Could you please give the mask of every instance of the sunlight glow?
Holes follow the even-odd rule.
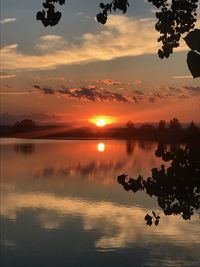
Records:
[[[98,127],[102,127],[106,125],[106,120],[104,118],[100,118],[96,121],[96,124]]]
[[[99,143],[97,146],[97,150],[100,152],[104,152],[105,150],[105,144],[103,143]]]
[[[99,127],[103,127],[109,124],[111,124],[115,122],[115,118],[114,118],[107,116],[95,116],[89,119],[89,121],[93,123],[97,126]]]

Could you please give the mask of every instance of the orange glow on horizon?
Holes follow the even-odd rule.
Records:
[[[107,116],[94,116],[96,117],[92,117],[92,118],[88,120],[93,123],[97,126],[99,127],[103,127],[109,124],[110,124],[114,123],[115,119]]]

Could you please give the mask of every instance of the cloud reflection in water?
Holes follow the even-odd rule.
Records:
[[[83,222],[83,231],[90,231],[94,230],[100,233],[100,238],[95,241],[95,245],[98,250],[103,250],[121,248],[126,247],[132,243],[133,243],[172,242],[180,246],[190,245],[199,243],[199,233],[198,220],[197,215],[189,222],[183,222],[179,216],[170,217],[166,217],[160,225],[159,227],[149,228],[142,223],[146,212],[142,207],[119,205],[111,202],[97,201],[90,201],[81,199],[66,197],[58,197],[54,194],[42,193],[13,193],[15,192],[3,195],[3,200],[1,212],[4,217],[14,220],[16,220],[18,215],[21,210],[29,209],[38,210],[38,214],[37,218],[39,226],[45,229],[56,229],[64,227],[64,223],[71,218],[74,218],[74,223],[76,223],[76,218],[80,218]],[[189,223],[191,227],[187,227]]]

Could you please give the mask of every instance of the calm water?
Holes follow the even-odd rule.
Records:
[[[162,161],[154,155],[157,144],[108,140],[96,141],[65,141],[1,139],[1,266],[23,267],[34,266],[74,267],[91,266],[177,266],[200,266],[200,246],[199,215],[194,215],[190,221],[185,221],[179,216],[162,216],[162,220],[157,227],[154,225],[150,227],[145,224],[144,217],[147,212],[155,211],[162,214],[158,207],[156,199],[148,197],[143,191],[136,194],[124,191],[115,178],[123,172],[133,176],[140,174],[145,176],[150,175],[152,167],[159,167]]]

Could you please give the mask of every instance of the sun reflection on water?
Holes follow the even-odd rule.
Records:
[[[105,150],[105,144],[103,143],[98,143],[97,148],[98,151],[100,152],[104,152]]]

